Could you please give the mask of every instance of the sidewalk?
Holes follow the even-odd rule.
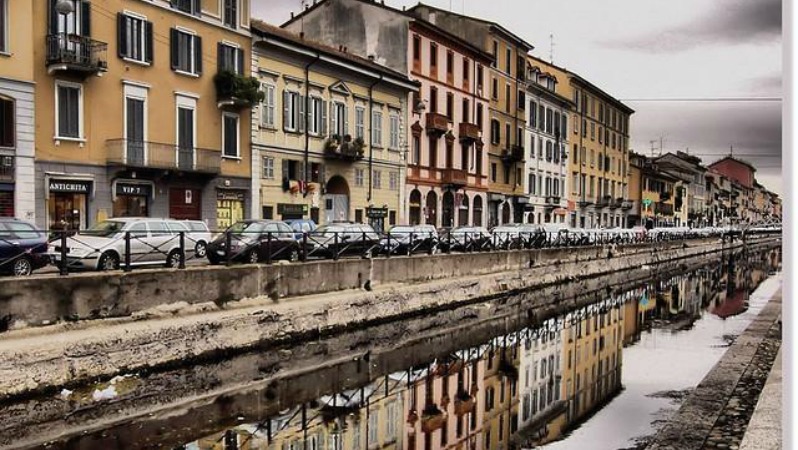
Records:
[[[740,450],[773,450],[782,448],[782,350],[780,349],[753,413],[740,446]]]

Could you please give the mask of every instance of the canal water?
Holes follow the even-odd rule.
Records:
[[[5,420],[0,425],[0,448],[128,449],[151,448],[198,450],[299,450],[442,449],[465,450],[538,448],[555,449],[622,449],[642,447],[690,390],[695,387],[780,286],[780,252],[776,251],[730,258],[717,264],[596,299],[593,304],[541,322],[525,314],[514,314],[488,303],[325,339],[224,358],[213,364],[148,373],[136,373],[0,407]]]

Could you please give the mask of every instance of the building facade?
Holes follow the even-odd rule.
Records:
[[[487,210],[487,151],[483,150],[482,131],[488,115],[485,94],[479,89],[487,77],[485,66],[490,63],[490,56],[468,42],[431,24],[413,13],[388,7],[381,3],[358,0],[327,0],[319,2],[291,19],[283,27],[327,45],[343,45],[347,51],[403,74],[421,85],[418,96],[410,100],[411,106],[406,117],[408,142],[406,146],[408,168],[406,180],[406,222],[413,224],[424,223],[440,226],[485,225]]]
[[[526,191],[529,195],[531,208],[525,214],[524,222],[537,224],[566,223],[568,208],[568,196],[566,191],[568,184],[568,127],[569,113],[574,105],[569,100],[556,93],[557,78],[553,74],[543,71],[540,65],[532,65],[537,61],[530,58],[527,77],[527,96],[526,147],[528,151],[526,157]]]
[[[231,89],[250,76],[249,0],[128,2],[120,0],[97,2],[74,0],[65,2],[33,1],[32,33],[36,111],[35,214],[38,225],[50,229],[82,229],[112,216],[147,216],[205,220],[212,228],[223,227],[245,216],[250,206],[250,105],[255,97],[251,91]]]
[[[490,99],[488,119],[489,156],[488,183],[488,226],[523,222],[526,214],[530,209],[529,196],[526,189],[526,153],[525,149],[526,131],[526,80],[527,70],[526,55],[534,46],[496,23],[420,4],[410,9],[411,13],[440,28],[458,36],[464,40],[473,43],[492,56],[492,63],[486,73],[486,85],[482,87],[482,93]]]
[[[254,70],[265,94],[253,125],[253,172],[260,176],[253,178],[253,203],[258,205],[258,217],[270,219],[311,219],[320,224],[336,221],[352,221],[372,224],[378,231],[404,221],[405,136],[409,92],[419,89],[406,76],[370,61],[333,48],[307,41],[290,32],[255,21],[253,27]]]
[[[0,0],[0,217],[16,217],[31,221],[36,221],[34,186],[35,119],[34,70],[35,63],[33,34],[30,25],[34,20],[34,9],[33,2],[25,1]]]

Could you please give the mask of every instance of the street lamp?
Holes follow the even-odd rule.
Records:
[[[72,0],[58,0],[55,5],[55,9],[57,13],[65,16],[70,14],[74,12],[75,10],[74,4]]]

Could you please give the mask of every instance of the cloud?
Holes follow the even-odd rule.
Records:
[[[613,39],[602,43],[605,47],[624,49],[633,49],[642,51],[662,53],[683,51],[710,44],[770,43],[780,41],[782,30],[781,0],[727,0],[718,2],[714,8],[700,17],[685,24],[655,32],[647,33],[636,38]]]

